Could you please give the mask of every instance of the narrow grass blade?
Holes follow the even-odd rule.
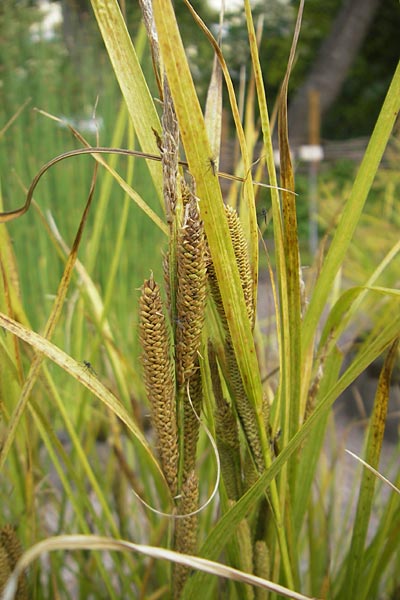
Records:
[[[282,450],[270,467],[246,493],[219,521],[207,538],[200,550],[200,555],[212,559],[217,558],[230,538],[238,523],[247,515],[249,511],[262,496],[267,488],[299,446],[306,441],[316,422],[325,415],[339,395],[362,373],[369,364],[378,357],[400,332],[400,315],[390,325],[386,326],[370,345],[368,349],[353,362],[351,366],[321,400],[314,411],[300,429]],[[186,585],[183,599],[190,599],[199,585],[207,598],[210,582],[203,574],[196,574]]]
[[[281,378],[285,398],[284,403],[285,409],[282,416],[283,445],[298,429],[303,416],[299,413],[306,407],[300,407],[300,366],[301,338],[301,304],[300,281],[300,258],[297,226],[296,199],[294,193],[294,175],[290,152],[288,131],[287,104],[288,86],[299,35],[304,2],[303,0],[300,5],[292,44],[286,72],[282,86],[279,103],[278,128],[280,159],[281,186],[286,189],[281,192],[282,198],[282,205],[285,261],[287,277],[287,297],[281,296],[283,348],[286,359],[282,364],[283,370]]]
[[[237,103],[234,88],[227,64],[217,42],[188,1],[184,0],[192,14],[196,22],[205,33],[210,42],[213,46],[224,76],[226,85],[237,137],[240,149],[244,172],[243,201],[241,204],[241,217],[247,238],[249,242],[249,249],[250,263],[252,271],[255,304],[256,304],[258,276],[258,234],[253,185],[251,173],[251,166],[245,135],[243,128],[239,109]]]
[[[390,86],[365,154],[359,169],[352,189],[322,268],[307,310],[304,320],[302,344],[302,362],[304,363],[325,305],[331,290],[331,284],[334,279],[343,260],[350,243],[378,168],[398,114],[400,107],[400,63],[399,63]]]
[[[45,553],[57,550],[76,550],[80,549],[97,550],[131,551],[160,560],[166,560],[187,566],[193,569],[198,569],[211,574],[255,586],[272,591],[284,597],[296,600],[311,600],[309,597],[255,576],[218,563],[161,548],[134,543],[128,541],[99,536],[89,536],[73,535],[52,537],[40,542],[26,551],[19,561],[15,570],[7,585],[2,600],[13,600],[19,575],[35,560]]]
[[[119,401],[100,381],[87,367],[73,359],[67,354],[43,337],[32,331],[27,329],[9,317],[0,313],[0,325],[32,346],[42,356],[46,356],[61,367],[89,389],[98,398],[115,414],[122,420],[146,452],[149,462],[153,467],[155,472],[161,473],[152,453],[145,439],[125,408]]]
[[[61,313],[72,276],[73,269],[77,256],[78,249],[81,241],[93,197],[97,172],[97,168],[95,168],[87,201],[74,241],[71,252],[66,263],[51,312],[46,324],[44,334],[44,338],[50,339],[53,334]],[[7,434],[3,445],[0,450],[0,469],[3,467],[9,451],[13,442],[19,424],[22,416],[26,408],[30,393],[38,377],[43,358],[42,354],[37,354],[34,358],[28,375],[23,387],[20,399],[13,412],[9,425]],[[10,318],[3,316],[6,320]]]
[[[31,102],[32,98],[27,98],[24,102],[11,117],[0,130],[0,140],[8,130],[18,118],[19,116],[28,105]]]
[[[358,588],[363,578],[363,574],[366,567],[365,560],[365,544],[372,506],[373,494],[377,477],[369,470],[364,470],[361,483],[352,538],[347,560],[347,573],[340,597],[349,599],[358,598]],[[380,375],[368,434],[366,452],[366,462],[374,468],[378,467],[386,421],[391,375],[397,355],[397,351],[399,344],[398,338],[390,348]]]
[[[287,278],[284,251],[284,239],[280,197],[277,187],[277,180],[271,131],[265,87],[255,37],[254,25],[252,19],[250,3],[247,0],[245,4],[247,26],[249,34],[249,39],[253,40],[250,46],[258,104],[260,114],[263,139],[263,146],[269,179],[272,186],[271,191],[272,214],[274,238],[274,245],[277,276],[279,287],[279,297],[287,299]],[[277,334],[279,358],[279,371],[281,381],[284,375],[284,351],[282,341],[282,327],[280,315],[277,315]],[[275,401],[278,411],[282,405],[283,395],[282,397],[283,389],[282,383],[280,383],[277,397]],[[285,300],[284,306],[288,307]]]
[[[394,491],[396,493],[391,493],[389,501],[384,508],[384,514],[379,523],[379,527],[377,532],[365,553],[365,563],[368,564],[368,571],[366,575],[360,583],[358,593],[361,600],[377,596],[376,588],[383,574],[394,557],[398,556],[398,542],[400,530],[399,514],[400,500],[400,475],[397,474],[396,486],[370,465],[348,450],[345,451],[351,455],[360,462]]]
[[[375,296],[386,296],[400,301],[400,290],[378,287],[356,286],[348,289],[340,296],[330,312],[321,335],[319,347],[323,348],[328,341],[330,345],[334,345],[337,341],[343,330],[343,323],[348,323],[348,313],[353,314],[353,310],[354,304],[359,304],[358,300],[361,296],[365,296],[368,293]]]
[[[135,51],[120,10],[117,0],[91,0],[92,6],[105,44],[116,76],[120,86],[141,147],[143,151],[152,154],[158,154],[159,152],[152,128],[159,132],[161,131],[158,115]],[[154,182],[156,192],[159,196],[161,204],[164,208],[162,193],[162,170],[159,164],[149,161],[148,166]]]
[[[75,135],[86,147],[66,152],[54,158],[42,167],[33,180],[28,191],[25,203],[21,208],[11,211],[0,213],[0,222],[6,222],[21,216],[28,210],[32,199],[34,190],[40,179],[47,171],[51,167],[57,163],[72,157],[85,154],[89,154],[111,174],[121,187],[132,199],[138,206],[154,223],[166,236],[168,233],[168,228],[162,220],[150,207],[132,187],[103,159],[102,154],[117,154],[131,156],[139,156],[143,158],[149,158],[149,160],[158,162],[160,158],[156,155],[144,154],[138,151],[118,148],[91,147],[85,139],[75,130],[73,130]],[[59,118],[54,119],[62,122]]]
[[[325,436],[328,413],[315,424],[315,426],[309,436],[308,442],[302,450],[298,468],[294,500],[292,505],[294,530],[298,532],[302,530],[303,519],[309,505],[309,500],[318,462],[321,455],[321,451]],[[319,398],[324,398],[337,380],[342,360],[342,355],[335,347],[326,360],[323,368],[324,374],[322,379],[319,384],[320,388],[316,400],[317,405]]]
[[[212,154],[212,160],[216,162],[210,166],[213,169],[219,170],[219,161],[221,141],[222,117],[222,77],[220,64],[218,62],[217,57],[214,57],[213,67],[211,79],[208,90],[205,113],[205,121]]]
[[[345,451],[366,468],[372,472],[376,477],[382,481],[387,485],[396,493],[400,496],[400,489],[378,471],[374,468],[367,462],[362,459],[350,450],[346,449]]]

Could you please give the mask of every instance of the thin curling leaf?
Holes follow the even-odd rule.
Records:
[[[144,153],[132,150],[117,148],[87,147],[69,151],[55,157],[41,167],[30,184],[24,205],[19,208],[4,212],[0,212],[0,223],[5,223],[22,216],[29,210],[33,197],[33,193],[39,181],[49,168],[59,162],[71,157],[86,154],[90,154],[110,172],[124,190],[167,236],[168,229],[158,216],[125,181],[122,177],[103,160],[99,155],[102,154],[123,154],[129,156],[137,156],[154,161],[160,162],[161,158],[157,155]],[[78,134],[76,137],[86,144],[88,143]],[[59,119],[55,119],[61,122],[63,122]]]

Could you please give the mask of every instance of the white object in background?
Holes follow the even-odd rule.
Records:
[[[37,42],[43,40],[48,41],[55,38],[57,30],[62,22],[62,11],[60,2],[49,2],[49,0],[40,0],[38,3],[38,7],[43,16],[41,22],[33,23],[30,27],[30,32],[32,41]]]
[[[298,159],[307,162],[314,162],[323,160],[324,156],[324,152],[322,146],[318,145],[303,145],[298,148]]]
[[[280,168],[280,153],[278,149],[277,149],[273,151],[274,161],[275,167]],[[290,149],[290,154],[292,163],[295,156],[295,155],[292,149]]]

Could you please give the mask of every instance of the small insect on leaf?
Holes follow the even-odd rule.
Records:
[[[212,172],[214,176],[216,176],[218,171],[217,168],[217,162],[215,158],[211,157],[209,157],[209,161]]]
[[[258,217],[261,217],[264,221],[265,225],[268,225],[269,220],[271,211],[269,211],[264,207],[259,211],[257,213]]]
[[[90,362],[86,360],[83,360],[83,364],[86,371],[88,371],[92,374],[96,376],[98,376],[97,375]]]

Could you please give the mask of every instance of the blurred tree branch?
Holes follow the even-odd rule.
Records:
[[[321,46],[316,59],[309,73],[304,82],[297,91],[289,107],[289,132],[291,141],[295,144],[307,142],[308,134],[309,90],[316,90],[320,95],[320,106],[322,115],[327,112],[339,95],[349,69],[357,55],[379,7],[383,0],[345,0],[334,21],[330,33]]]

